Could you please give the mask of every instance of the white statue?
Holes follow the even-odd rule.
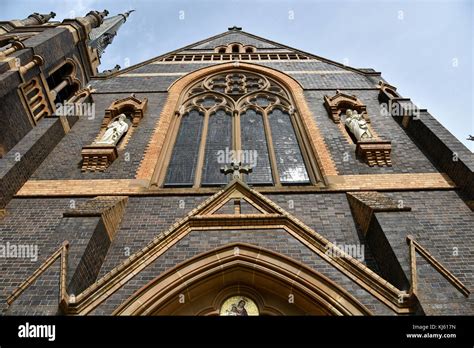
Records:
[[[107,129],[100,140],[96,142],[97,144],[116,145],[120,139],[123,135],[123,134],[127,132],[129,127],[126,121],[126,115],[122,113],[112,122],[107,126]]]
[[[366,122],[362,115],[357,113],[357,111],[348,109],[346,112],[346,117],[345,124],[353,134],[358,141],[365,139],[369,139],[374,138],[370,131]]]

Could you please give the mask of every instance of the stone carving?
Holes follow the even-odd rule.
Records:
[[[97,144],[112,145],[116,145],[122,136],[127,132],[129,127],[126,121],[126,115],[122,113],[117,118],[117,119],[107,126],[107,129],[100,140],[96,142]]]
[[[226,166],[221,168],[221,172],[225,175],[232,174],[232,178],[235,179],[242,179],[242,175],[240,174],[248,174],[253,172],[252,167],[248,166],[243,166],[241,162],[237,163],[232,162],[230,166],[230,167],[226,165]]]
[[[132,119],[132,129],[138,126],[146,111],[147,103],[148,99],[146,97],[142,100],[137,99],[134,94],[122,99],[116,100],[105,110],[105,116],[101,128],[105,128],[120,114],[125,112],[129,112]]]
[[[120,70],[121,68],[121,66],[117,64],[114,67],[114,68],[107,70],[105,70],[98,74],[97,76],[107,76],[112,74]]]
[[[347,109],[346,113],[346,117],[345,124],[358,141],[366,139],[372,139],[373,136],[369,129],[366,121],[361,114],[358,114],[356,110]]]
[[[348,109],[356,110],[360,113],[367,123],[370,123],[370,120],[367,114],[366,107],[355,95],[351,95],[345,94],[337,90],[337,93],[333,97],[324,96],[324,104],[330,116],[334,123],[340,123],[340,117],[343,112]]]

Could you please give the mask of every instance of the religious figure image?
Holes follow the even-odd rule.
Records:
[[[108,125],[107,129],[100,140],[95,143],[99,144],[116,145],[120,139],[123,135],[123,134],[127,132],[129,127],[126,121],[126,115],[122,113],[112,122]]]
[[[367,123],[360,113],[359,115],[356,110],[347,109],[346,113],[346,117],[345,124],[358,141],[365,139],[369,139],[374,138],[370,131],[368,127]]]
[[[232,304],[231,309],[232,310],[227,310],[227,315],[232,316],[248,316],[248,314],[245,308],[246,302],[244,299],[242,299],[236,304]]]
[[[225,316],[247,316],[258,315],[258,309],[255,303],[250,299],[246,297],[240,296],[236,296],[230,298],[226,300],[222,306],[220,315]]]

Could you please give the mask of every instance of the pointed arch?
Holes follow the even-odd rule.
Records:
[[[66,304],[65,311],[69,314],[88,314],[136,275],[153,263],[174,244],[196,229],[219,230],[245,229],[249,230],[260,229],[282,229],[302,243],[327,263],[341,272],[396,313],[403,314],[413,313],[416,309],[417,302],[415,297],[403,290],[397,288],[389,282],[378,275],[361,262],[348,254],[273,202],[238,179],[234,179],[226,187],[204,201],[190,212],[183,218],[158,235],[145,246],[123,262]],[[220,208],[226,206],[230,202],[234,207],[234,214],[229,213],[219,214]],[[250,204],[254,208],[253,212],[243,212],[236,203]],[[337,251],[327,253],[328,250]]]
[[[361,113],[367,122],[371,122],[367,115],[366,107],[361,100],[354,95],[345,94],[337,90],[336,94],[332,97],[324,96],[324,104],[330,116],[334,123],[340,123],[341,117],[341,113],[345,112],[348,108],[356,110]]]
[[[102,123],[102,127],[106,127],[110,123],[113,118],[122,113],[128,114],[132,121],[134,127],[136,127],[144,116],[147,108],[148,99],[144,98],[141,100],[137,98],[133,95],[113,101],[111,105],[105,110],[105,115]]]
[[[180,294],[187,294],[186,302],[199,297],[205,283],[205,288],[225,288],[237,284],[254,288],[265,288],[276,291],[284,289],[281,297],[287,302],[288,294],[293,295],[295,299],[294,305],[298,307],[299,311],[305,314],[318,315],[371,315],[370,311],[366,308],[344,289],[323,275],[286,256],[253,245],[241,243],[234,243],[203,253],[180,264],[154,279],[127,299],[113,314],[118,315],[153,315],[172,314],[180,305],[178,298]],[[193,314],[217,314],[223,300],[219,300],[201,304],[200,309],[194,306]],[[285,309],[280,305],[268,306],[261,300],[257,300],[260,313],[265,314],[285,313]]]
[[[295,119],[301,137],[300,142],[308,154],[305,159],[310,169],[310,173],[318,177],[312,181],[324,184],[324,178],[329,175],[337,175],[335,165],[321,135],[313,116],[305,100],[302,86],[296,80],[280,71],[270,68],[254,64],[241,62],[230,62],[200,69],[192,72],[175,81],[168,89],[168,97],[154,131],[136,175],[136,179],[146,179],[151,186],[159,186],[159,182],[163,180],[166,168],[162,165],[169,162],[174,139],[179,127],[179,122],[174,121],[180,114],[180,106],[183,99],[183,94],[198,81],[204,79],[208,76],[235,69],[246,72],[265,76],[275,81],[289,93],[298,115]]]

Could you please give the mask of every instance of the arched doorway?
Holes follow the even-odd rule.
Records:
[[[230,244],[192,258],[159,276],[134,294],[113,313],[117,315],[219,315],[223,311],[233,312],[233,304],[239,313],[252,302],[256,307],[259,315],[371,315],[369,311],[345,290],[321,274],[283,255],[252,245],[240,244]],[[228,308],[222,308],[227,303]]]

